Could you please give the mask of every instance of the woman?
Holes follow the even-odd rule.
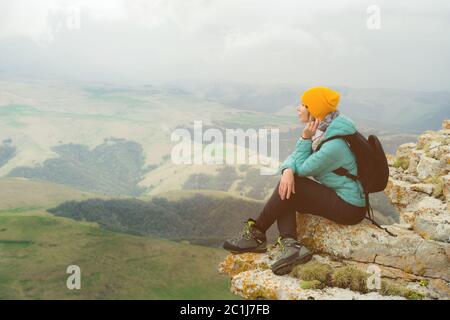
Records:
[[[297,143],[294,151],[281,165],[278,173],[282,174],[281,178],[270,198],[256,220],[250,218],[245,223],[244,227],[239,236],[225,241],[223,247],[233,253],[252,252],[263,252],[267,250],[265,232],[276,220],[280,234],[278,242],[281,248],[280,255],[277,260],[271,267],[274,274],[282,274],[289,273],[294,265],[308,261],[312,256],[312,252],[297,241],[296,211],[321,216],[340,224],[351,225],[356,224],[363,220],[366,212],[364,194],[361,184],[345,176],[337,175],[331,171],[341,167],[346,169],[352,174],[357,175],[356,159],[346,142],[342,139],[334,139],[323,144],[317,153],[315,150],[322,139],[337,135],[353,134],[356,130],[354,123],[350,118],[340,114],[337,109],[340,96],[339,92],[323,87],[315,87],[305,91],[301,98],[301,104],[296,109],[301,122],[307,123]]]

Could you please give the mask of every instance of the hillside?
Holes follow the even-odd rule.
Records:
[[[65,202],[54,208],[48,209],[50,213],[60,216],[82,221],[96,222],[102,227],[109,230],[148,236],[155,236],[175,240],[187,240],[191,242],[211,246],[221,246],[225,239],[235,235],[242,227],[242,223],[249,217],[255,218],[263,208],[264,203],[243,197],[236,197],[224,192],[197,190],[191,190],[187,192],[181,191],[174,191],[152,197],[146,201],[138,199],[116,199],[104,200],[95,198],[81,201],[71,201]],[[272,239],[276,238],[277,234],[274,226],[267,235]]]
[[[363,88],[335,87],[341,93],[340,108],[363,127],[390,131],[394,133],[413,133],[417,134],[428,129],[439,129],[443,118],[450,118],[450,93],[441,91],[432,92],[379,88]],[[181,86],[188,92],[195,92],[197,96],[203,97],[230,107],[246,111],[262,111],[266,113],[277,115],[292,115],[300,95],[308,87],[296,86],[286,86],[278,87],[228,82],[212,82],[200,86],[190,85]]]
[[[0,299],[236,299],[228,290],[229,280],[217,274],[214,266],[225,256],[222,250],[146,237],[140,237],[106,231],[92,224],[51,216],[40,210],[34,210],[18,213],[14,210],[0,213]],[[81,290],[68,290],[66,286],[66,270],[69,265],[78,265],[81,269]]]
[[[0,185],[0,277],[0,299],[234,299],[239,298],[229,292],[229,280],[216,272],[215,265],[226,256],[223,250],[194,245],[184,242],[175,242],[155,237],[142,237],[112,232],[101,228],[95,223],[84,222],[51,215],[44,210],[69,200],[83,200],[94,197],[99,199],[99,195],[84,192],[65,186],[47,182],[13,178],[0,178]],[[81,291],[69,291],[66,286],[67,275],[66,268],[74,264],[81,268]]]
[[[178,128],[184,128],[191,132],[194,120],[202,120],[204,128],[216,128],[223,132],[227,129],[240,128],[244,129],[276,128],[280,130],[280,162],[292,151],[301,129],[295,114],[295,102],[299,92],[288,88],[267,88],[249,87],[244,90],[235,84],[217,84],[196,88],[188,87],[143,85],[136,87],[36,80],[16,80],[12,81],[0,81],[0,134],[3,138],[0,144],[0,176],[23,177],[68,185],[87,192],[118,196],[140,196],[153,195],[175,189],[197,189],[196,184],[220,173],[221,167],[216,165],[175,165],[170,160],[171,151],[176,142],[171,141],[171,133]],[[342,112],[354,118],[362,132],[378,134],[387,153],[393,152],[400,144],[413,141],[417,137],[410,129],[419,125],[421,118],[396,117],[405,110],[400,104],[408,97],[409,116],[428,109],[428,115],[434,119],[449,110],[444,93],[438,95],[380,90],[365,90],[342,88],[343,95]],[[270,194],[271,179],[259,181],[254,173],[258,166],[248,166],[243,172],[239,164],[232,166],[239,172],[226,191],[223,185],[211,184],[211,188],[262,200]],[[366,119],[375,119],[376,125],[370,122]],[[392,118],[398,121],[394,126],[391,122]]]
[[[83,200],[94,197],[101,197],[100,195],[93,193],[81,191],[71,187],[44,181],[35,181],[23,178],[0,178],[0,211],[11,210],[25,210],[42,208],[46,208],[60,204],[62,202],[70,200]]]

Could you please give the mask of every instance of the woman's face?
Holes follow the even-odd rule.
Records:
[[[297,111],[299,118],[301,122],[306,123],[310,121],[312,117],[311,116],[307,108],[301,103],[297,106]]]

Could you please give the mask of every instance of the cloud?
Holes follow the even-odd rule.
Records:
[[[450,90],[450,75],[444,71],[449,69],[450,41],[445,32],[450,26],[450,6],[446,0],[434,1],[433,6],[421,1],[377,1],[381,11],[381,30],[368,30],[366,9],[373,2],[361,0],[328,1],[270,0],[80,0],[0,0],[0,69],[12,73],[24,73],[43,76],[50,75],[69,79],[151,83],[183,79],[210,81],[219,80],[231,80],[253,83],[313,84],[322,83],[361,87],[389,87],[422,90]]]

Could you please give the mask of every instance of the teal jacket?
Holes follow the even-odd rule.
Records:
[[[361,207],[366,207],[365,199],[361,183],[344,176],[337,175],[331,171],[341,167],[347,169],[351,174],[356,175],[357,171],[356,159],[346,142],[342,139],[336,139],[325,142],[317,152],[312,152],[312,141],[309,139],[304,139],[300,138],[296,144],[296,150],[279,166],[278,175],[285,169],[290,167],[297,176],[311,176],[317,181],[326,186],[335,190],[337,194],[345,201],[353,205]],[[329,125],[325,132],[324,139],[337,135],[341,135],[352,134],[356,132],[356,128],[354,122],[347,116],[340,114]]]

